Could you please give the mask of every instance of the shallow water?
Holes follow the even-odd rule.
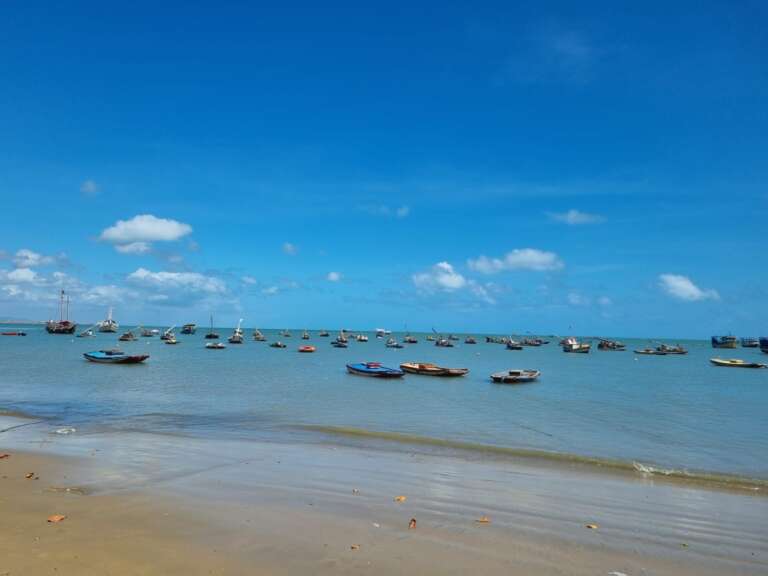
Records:
[[[593,352],[587,355],[563,354],[554,339],[549,345],[512,352],[497,344],[457,345],[454,349],[438,348],[419,335],[420,343],[398,350],[388,349],[371,334],[369,343],[350,342],[349,349],[334,349],[327,338],[312,337],[316,354],[297,354],[300,331],[294,330],[287,349],[274,349],[253,340],[217,352],[204,349],[203,329],[193,336],[179,335],[180,345],[168,346],[155,337],[122,344],[123,350],[150,353],[151,359],[139,366],[105,366],[84,362],[82,352],[116,346],[116,335],[99,334],[91,339],[47,335],[41,327],[25,327],[28,337],[0,337],[0,408],[53,419],[55,427],[73,426],[79,431],[139,431],[245,439],[312,439],[351,432],[358,443],[366,441],[365,431],[390,432],[478,445],[545,451],[647,464],[667,469],[705,471],[768,479],[768,371],[711,367],[707,359],[714,356],[768,360],[757,349],[713,350],[706,341],[681,341],[691,352],[686,356],[635,356],[630,349],[649,346],[649,341],[627,341],[629,352]],[[382,381],[346,374],[345,362],[372,360],[394,366],[404,361],[428,361],[450,366],[471,368],[468,376],[457,380],[408,375],[401,380]],[[489,373],[509,368],[537,368],[543,373],[538,383],[514,386],[490,384]],[[278,333],[264,331],[271,342]]]

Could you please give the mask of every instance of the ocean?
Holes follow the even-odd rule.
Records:
[[[180,344],[168,347],[157,336],[119,345],[125,351],[151,354],[146,363],[132,366],[97,365],[84,361],[82,352],[117,347],[117,334],[98,334],[91,339],[47,334],[41,326],[25,326],[27,337],[0,337],[0,410],[45,419],[52,428],[78,433],[151,433],[245,441],[256,440],[388,445],[391,450],[452,449],[501,457],[529,456],[704,478],[713,475],[733,476],[740,482],[750,478],[762,485],[768,478],[768,370],[715,368],[707,361],[714,356],[768,361],[759,349],[713,350],[708,341],[680,341],[690,352],[684,356],[636,356],[631,350],[656,344],[649,340],[625,340],[627,352],[597,351],[585,355],[563,353],[553,337],[548,345],[511,352],[475,333],[477,345],[456,342],[455,348],[439,348],[418,333],[419,343],[391,350],[370,331],[368,343],[350,342],[348,349],[337,349],[313,330],[310,342],[300,340],[301,330],[293,330],[286,349],[269,348],[268,342],[254,342],[248,329],[245,343],[222,350],[205,350],[204,329],[191,336],[177,334]],[[467,377],[447,379],[413,375],[397,380],[381,380],[350,375],[345,370],[346,362],[377,361],[392,367],[409,360],[471,369]],[[534,368],[542,371],[538,382],[521,385],[491,384],[490,373],[511,368]],[[315,354],[298,354],[297,347],[309,343],[318,346]],[[264,330],[269,342],[278,339],[278,331]],[[232,328],[218,328],[224,342]]]

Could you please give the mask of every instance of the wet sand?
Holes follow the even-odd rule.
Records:
[[[365,449],[347,446],[215,441],[149,434],[56,435],[34,425],[0,435],[0,453],[12,454],[0,462],[0,574],[468,574],[677,574],[764,574],[768,572],[768,497],[725,492],[568,468],[410,452]],[[52,513],[68,516],[57,525],[45,521]],[[491,522],[476,522],[485,515]]]

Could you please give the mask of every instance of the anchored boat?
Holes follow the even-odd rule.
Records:
[[[399,369],[382,366],[382,364],[378,362],[369,362],[365,363],[359,363],[347,364],[346,367],[349,373],[363,376],[383,378],[399,378],[404,375],[404,371]]]
[[[408,373],[423,375],[445,377],[458,377],[466,375],[470,370],[466,368],[451,368],[443,367],[430,363],[417,363],[409,362],[400,364],[400,369]]]
[[[111,350],[103,350],[83,353],[83,356],[90,362],[106,364],[135,364],[143,362],[150,357],[146,354],[136,355],[130,355],[120,350],[113,349]]]
[[[195,334],[197,326],[193,323],[189,323],[191,324],[185,324],[183,325],[181,330],[181,334],[190,335]]]
[[[723,367],[757,368],[767,368],[768,365],[762,363],[752,362],[748,362],[741,359],[731,359],[711,358],[710,361],[713,365]]]
[[[493,373],[491,377],[492,382],[497,383],[510,384],[525,383],[535,381],[540,375],[540,370],[522,369],[513,369],[505,371]]]
[[[226,347],[225,343],[219,342],[210,342],[205,344],[205,349],[218,350],[225,349]]]
[[[591,343],[580,343],[577,339],[573,337],[569,337],[562,341],[562,348],[564,352],[571,353],[589,353],[591,347]]]
[[[69,297],[65,295],[63,288],[60,292],[60,321],[49,320],[45,326],[47,332],[51,334],[72,334],[75,332],[77,325],[68,319],[69,303]]]
[[[316,347],[311,345],[304,345],[306,346],[301,346],[298,348],[298,352],[303,353],[313,353],[316,351]]]
[[[726,336],[712,336],[711,341],[713,348],[717,348],[734,349],[737,347],[737,337],[730,335]]]
[[[116,333],[120,325],[113,319],[113,310],[111,306],[108,310],[108,314],[106,319],[98,323],[98,331],[104,333]]]

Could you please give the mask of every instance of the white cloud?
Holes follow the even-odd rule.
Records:
[[[572,209],[566,212],[560,213],[548,213],[548,216],[553,220],[574,226],[575,225],[582,225],[604,222],[604,217],[594,214],[578,211],[580,210]]]
[[[462,288],[466,286],[467,282],[466,278],[462,275],[454,270],[453,266],[447,262],[443,261],[436,264],[427,271],[412,275],[412,281],[417,288],[430,292],[438,290],[447,291],[454,291]]]
[[[112,226],[102,231],[100,239],[111,243],[124,245],[134,243],[146,243],[158,241],[176,241],[192,232],[192,227],[185,223],[170,219],[160,218],[150,214],[142,214],[127,220],[119,220]]]
[[[258,283],[257,279],[251,276],[241,276],[241,281],[245,284],[250,285],[254,285]]]
[[[280,290],[278,286],[273,285],[269,287],[262,289],[262,293],[266,295],[274,295],[278,294]]]
[[[217,278],[194,272],[171,272],[165,271],[153,272],[143,268],[139,268],[127,276],[127,280],[135,285],[157,289],[182,290],[210,294],[222,294],[226,292],[226,286],[224,282]]]
[[[590,299],[576,291],[572,291],[567,294],[567,299],[570,304],[574,306],[588,306],[590,303]]]
[[[16,252],[13,261],[18,268],[29,268],[47,265],[54,262],[55,258],[43,255],[28,249],[21,249]]]
[[[331,282],[338,282],[340,281],[342,277],[340,273],[338,272],[332,271],[327,274],[327,280]]]
[[[501,271],[512,270],[519,270],[550,271],[562,269],[564,265],[563,261],[554,253],[530,248],[512,250],[501,258],[489,258],[485,256],[481,256],[476,259],[471,259],[467,262],[470,269],[486,274],[493,274]]]
[[[720,300],[720,297],[717,291],[713,289],[702,289],[697,286],[686,276],[666,273],[659,275],[659,285],[666,293],[675,298],[686,301]]]
[[[87,179],[81,183],[80,190],[82,194],[89,196],[95,196],[100,192],[100,188],[96,182],[91,179]]]
[[[15,282],[27,283],[34,282],[38,279],[37,273],[29,268],[19,268],[7,273],[6,277],[8,281]]]
[[[134,242],[127,244],[121,244],[115,245],[115,249],[119,252],[125,254],[144,254],[151,251],[151,245],[147,242]]]
[[[298,247],[295,245],[289,242],[285,242],[282,247],[283,252],[289,255],[296,255],[298,252]]]

